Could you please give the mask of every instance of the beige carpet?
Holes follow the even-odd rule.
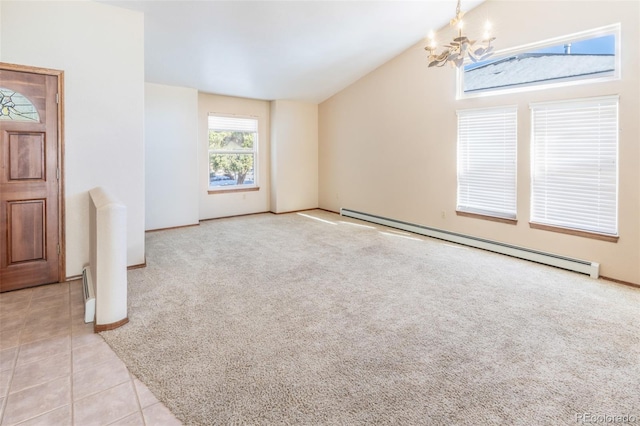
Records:
[[[299,214],[264,214],[204,222],[198,227],[147,233],[147,268],[129,272],[129,325],[101,334],[129,367],[186,425],[253,424],[351,425],[378,424],[426,425],[545,424],[576,424],[579,415],[632,415],[640,422],[640,290],[484,251],[457,246],[360,222],[322,211]]]

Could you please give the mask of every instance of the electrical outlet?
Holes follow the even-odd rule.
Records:
[[[446,214],[445,210],[442,210],[441,213],[441,217],[442,219],[446,219]]]

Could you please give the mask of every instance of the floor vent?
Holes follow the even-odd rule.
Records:
[[[362,220],[410,232],[482,249],[565,269],[585,274],[597,279],[599,275],[599,263],[576,259],[521,247],[443,230],[410,223],[347,209],[341,209],[340,215]]]
[[[84,319],[85,323],[90,323],[94,321],[95,315],[95,291],[91,276],[91,271],[89,266],[83,268],[82,276],[83,292],[85,308],[85,314]]]

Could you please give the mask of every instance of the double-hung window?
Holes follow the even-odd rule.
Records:
[[[618,180],[618,96],[569,101],[532,104],[532,162],[531,215],[532,227],[540,224],[566,230],[584,231],[613,237],[617,236]]]
[[[208,151],[209,173],[209,190],[216,190],[257,187],[258,120],[253,117],[244,117],[215,115],[211,114],[208,118]]]
[[[458,111],[457,177],[457,210],[459,214],[473,214],[510,220],[516,220],[516,179],[517,145],[517,106],[486,109]]]

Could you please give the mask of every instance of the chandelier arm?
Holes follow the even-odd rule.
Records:
[[[429,51],[429,67],[435,66],[440,67],[449,62],[452,66],[461,67],[464,63],[466,58],[474,62],[485,59],[493,54],[493,47],[490,43],[496,38],[486,34],[479,44],[477,40],[470,39],[463,34],[462,18],[464,14],[461,9],[461,0],[457,0],[456,13],[456,17],[449,22],[451,26],[457,26],[457,36],[448,45],[444,45],[443,51],[439,53],[435,42],[435,38],[432,31],[430,37],[430,44],[424,49]]]

